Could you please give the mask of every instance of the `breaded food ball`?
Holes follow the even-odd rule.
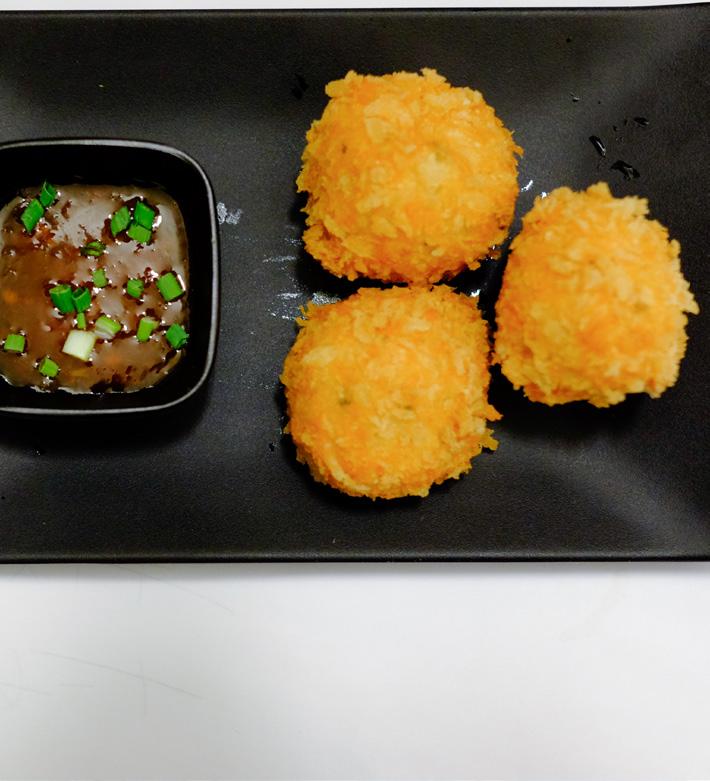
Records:
[[[497,447],[486,422],[500,417],[487,401],[489,349],[487,330],[474,301],[445,287],[419,288],[363,289],[344,301],[323,306],[309,305],[299,323],[300,332],[286,359],[281,379],[285,387],[289,418],[288,431],[296,444],[298,459],[308,465],[314,478],[353,496],[393,498],[409,495],[426,496],[432,484],[458,477],[470,469],[472,459],[485,447]]]
[[[497,307],[496,359],[506,377],[532,400],[551,405],[584,399],[601,408],[623,401],[626,394],[645,392],[655,398],[675,383],[686,345],[686,312],[697,313],[699,309],[680,270],[679,243],[668,238],[668,232],[659,222],[647,219],[647,200],[636,197],[613,198],[606,183],[597,183],[581,193],[562,187],[536,200],[512,246]]]
[[[332,273],[352,279],[362,276],[388,281],[429,284],[479,265],[479,260],[507,237],[518,192],[516,154],[523,152],[479,92],[465,87],[453,87],[433,69],[423,69],[421,74],[402,72],[382,76],[360,75],[352,72],[325,87],[330,99],[320,120],[315,120],[307,134],[302,170],[297,180],[298,190],[308,192],[307,227],[304,236],[306,250]]]

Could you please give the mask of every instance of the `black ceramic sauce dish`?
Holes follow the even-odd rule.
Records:
[[[0,145],[0,169],[4,173],[0,182],[0,204],[8,203],[22,188],[45,180],[60,183],[127,185],[143,187],[156,187],[166,192],[177,202],[183,217],[186,231],[190,282],[187,291],[191,325],[189,346],[175,368],[159,384],[133,392],[78,394],[64,391],[38,392],[30,387],[17,387],[0,378],[0,412],[41,415],[95,415],[163,410],[185,401],[196,393],[208,377],[214,358],[218,328],[219,281],[218,233],[213,194],[208,178],[197,162],[181,151],[167,146],[137,141],[100,139],[49,139]]]

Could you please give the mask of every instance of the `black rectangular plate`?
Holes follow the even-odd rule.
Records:
[[[197,560],[706,558],[710,556],[708,505],[708,189],[708,150],[710,9],[707,5],[635,10],[106,14],[7,14],[0,16],[0,141],[62,136],[108,136],[156,141],[183,149],[203,164],[222,206],[222,318],[215,370],[204,392],[170,413],[142,419],[76,422],[0,418],[0,559],[7,561],[88,560]],[[341,296],[353,289],[322,272],[297,244],[302,226],[294,185],[306,130],[325,105],[324,84],[349,70],[377,73],[435,67],[454,84],[479,88],[525,149],[520,172],[519,216],[530,208],[534,195],[564,184],[579,188],[607,179],[616,195],[635,193],[650,198],[652,212],[681,243],[685,273],[703,311],[689,323],[689,347],[678,384],[659,399],[633,398],[607,411],[575,405],[552,409],[528,403],[498,378],[491,399],[506,417],[495,426],[500,448],[475,460],[471,474],[432,491],[430,498],[377,503],[349,498],[314,483],[280,434],[282,409],[277,377],[294,335],[293,315],[314,292]],[[630,182],[609,167],[619,158],[636,167],[641,177]],[[489,298],[501,266],[480,273]],[[601,159],[588,139],[595,134],[604,140],[608,155]]]

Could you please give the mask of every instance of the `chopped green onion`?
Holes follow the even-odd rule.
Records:
[[[27,232],[31,234],[44,213],[44,209],[39,200],[33,199],[24,210],[21,215],[20,218]]]
[[[187,343],[189,336],[183,327],[175,323],[169,327],[165,334],[166,338],[173,348],[178,349],[182,348]]]
[[[70,330],[62,348],[63,353],[70,355],[84,361],[89,361],[92,352],[97,338],[96,334],[90,331],[74,330]]]
[[[177,277],[173,272],[167,272],[158,279],[156,284],[165,301],[170,302],[180,297],[185,292]]]
[[[104,339],[111,340],[121,329],[121,323],[105,315],[102,315],[95,321],[94,328],[97,335]]]
[[[74,311],[74,301],[70,285],[66,284],[61,284],[51,288],[49,292],[52,301],[54,305],[61,313],[66,314]]]
[[[159,323],[157,320],[149,317],[143,317],[139,322],[136,335],[136,338],[139,343],[147,342],[154,330],[158,327]]]
[[[81,248],[81,254],[87,256],[97,257],[101,256],[104,252],[106,248],[104,244],[100,241],[93,241],[89,242]]]
[[[4,344],[4,350],[7,352],[23,353],[25,349],[26,337],[20,333],[11,333],[6,338]]]
[[[75,308],[77,312],[84,312],[91,306],[91,292],[86,288],[78,287],[73,291],[72,296]]]
[[[142,201],[138,201],[135,205],[133,218],[137,224],[149,230],[152,230],[153,223],[156,214],[155,210],[150,207]]]
[[[56,377],[60,370],[57,363],[47,356],[45,356],[38,365],[38,371],[46,377],[51,378]]]
[[[133,278],[129,279],[126,285],[126,291],[128,295],[134,298],[140,298],[143,292],[144,288],[144,283],[141,279]]]
[[[42,185],[39,196],[39,200],[42,206],[46,209],[56,200],[58,193],[55,187],[46,180]]]
[[[141,225],[136,222],[132,222],[127,231],[127,235],[132,239],[143,244],[147,244],[150,242],[152,235],[151,230]]]
[[[83,311],[77,314],[76,320],[76,324],[77,328],[81,330],[85,330],[87,326],[87,320],[86,315]]]
[[[130,222],[130,212],[127,206],[125,205],[120,208],[112,215],[110,225],[111,232],[114,237],[127,228]]]
[[[103,288],[107,286],[108,282],[104,268],[97,268],[93,273],[92,277],[94,286],[98,288]]]

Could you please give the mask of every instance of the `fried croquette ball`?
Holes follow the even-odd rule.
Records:
[[[698,313],[697,305],[680,270],[679,245],[659,222],[647,219],[647,200],[636,197],[613,198],[606,183],[598,183],[579,193],[563,187],[536,201],[513,244],[496,309],[497,327],[495,355],[506,377],[532,400],[551,405],[583,399],[600,408],[623,401],[626,394],[645,392],[655,398],[675,383],[686,345],[686,313]]]
[[[487,402],[489,349],[487,330],[474,301],[445,287],[421,288],[364,289],[342,302],[321,306],[310,304],[299,321],[300,332],[285,362],[281,380],[285,387],[289,419],[288,430],[297,448],[298,460],[307,464],[314,478],[353,496],[393,498],[409,495],[426,496],[432,484],[458,477],[470,469],[471,461],[485,446],[494,450],[497,444],[485,423],[500,416]]]
[[[297,188],[308,193],[305,247],[331,273],[352,279],[362,276],[388,281],[429,284],[479,265],[479,261],[507,237],[518,192],[516,155],[523,152],[479,92],[465,87],[453,87],[433,69],[423,69],[421,74],[402,72],[382,76],[360,75],[352,72],[325,87],[330,99],[320,120],[315,120],[308,132]]]

